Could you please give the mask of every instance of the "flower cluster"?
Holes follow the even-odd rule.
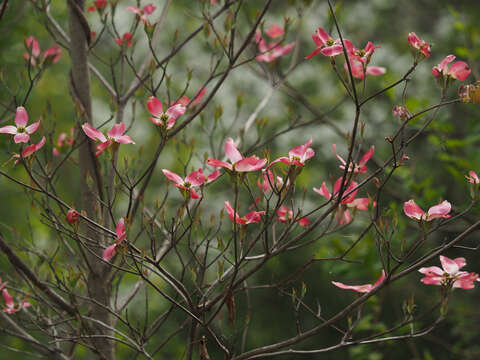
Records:
[[[191,173],[184,179],[175,173],[166,169],[162,169],[163,174],[170,180],[174,182],[174,186],[185,192],[189,194],[192,199],[197,199],[200,197],[195,190],[194,187],[202,186],[211,182],[218,178],[219,174],[218,169],[207,176],[204,175],[202,169],[200,169]]]
[[[124,219],[122,217],[117,223],[115,232],[117,237],[116,242],[105,249],[102,255],[102,259],[106,261],[109,261],[116,253],[116,248],[121,242],[125,240],[126,236]]]
[[[271,43],[267,43],[262,36],[260,31],[257,31],[255,35],[255,39],[260,55],[257,56],[256,59],[261,62],[274,62],[277,58],[285,55],[292,51],[293,47],[295,46],[295,42],[292,42],[285,45],[280,45],[280,43],[275,41]],[[275,24],[274,24],[264,33],[271,38],[274,39],[284,36],[284,29]]]
[[[28,61],[29,61],[32,66],[36,66],[40,64],[52,64],[57,62],[60,60],[62,52],[59,46],[55,45],[49,48],[42,53],[38,41],[33,36],[29,36],[29,37],[25,39],[25,45],[28,53],[24,53],[23,57]]]
[[[426,214],[412,199],[406,202],[405,201],[403,208],[406,215],[411,218],[420,221],[431,221],[437,218],[449,218],[450,216],[449,214],[451,210],[451,204],[446,200],[430,208]]]
[[[452,259],[441,255],[440,260],[443,269],[436,266],[421,268],[418,271],[426,276],[420,280],[421,282],[428,285],[440,285],[454,288],[469,289],[474,288],[474,281],[480,281],[478,273],[470,273],[459,270],[466,265],[466,261],[463,257]]]
[[[125,124],[123,122],[114,125],[111,130],[109,130],[106,136],[101,132],[87,123],[82,124],[82,129],[86,135],[91,139],[100,141],[100,144],[97,145],[97,149],[96,156],[99,156],[100,154],[114,143],[125,144],[136,144],[128,135],[123,135],[125,131]]]
[[[15,307],[15,304],[12,297],[6,288],[7,282],[2,282],[0,278],[0,289],[2,292],[2,294],[5,304],[6,307],[2,308],[4,313],[13,314],[19,311],[24,308],[29,307],[32,305],[28,302],[28,299],[29,295],[26,295],[24,299],[19,303],[17,307]]]

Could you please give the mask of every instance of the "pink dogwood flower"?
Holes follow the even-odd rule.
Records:
[[[364,79],[365,75],[379,76],[386,73],[386,68],[377,66],[367,66],[359,60],[353,57],[350,57],[349,60],[353,78]],[[346,61],[344,65],[346,73],[348,73],[348,67]]]
[[[279,222],[286,223],[290,222],[293,218],[293,211],[284,205],[282,205],[277,211],[277,215],[278,215],[277,219]],[[310,222],[308,218],[307,217],[303,217],[297,220],[297,221],[300,226],[304,227],[308,226]]]
[[[186,109],[185,105],[178,103],[168,108],[166,112],[163,112],[163,107],[161,101],[155,97],[151,96],[147,102],[147,107],[152,116],[150,119],[155,125],[163,126],[166,130],[172,129],[175,124],[176,119],[185,113]]]
[[[354,171],[352,172],[356,173],[364,173],[368,170],[366,165],[369,160],[370,160],[374,153],[374,146],[370,146],[372,147],[363,155],[358,164],[354,163],[349,164],[348,168],[348,172]],[[339,159],[342,164],[338,167],[344,170],[346,165],[347,165],[345,160],[339,155],[337,154],[336,150],[336,146],[334,143],[332,146],[335,156]]]
[[[317,47],[312,53],[305,57],[305,59],[309,59],[313,57],[319,53],[321,53],[325,56],[332,57],[343,53],[343,47],[340,39],[333,40],[330,35],[326,33],[323,29],[319,27],[312,36],[312,38],[315,43]]]
[[[59,46],[55,45],[51,47],[46,50],[41,54],[40,46],[37,40],[32,36],[30,36],[25,39],[25,45],[29,53],[24,53],[23,57],[30,62],[32,66],[36,66],[38,62],[49,64],[58,62],[60,60],[62,52]]]
[[[27,294],[23,300],[19,303],[18,307],[15,307],[15,305],[12,297],[8,291],[5,287],[7,284],[7,282],[2,282],[0,278],[0,289],[2,292],[2,294],[6,307],[2,309],[4,313],[13,314],[19,311],[23,308],[25,308],[31,306],[31,305],[28,301],[28,299],[29,295]]]
[[[430,221],[436,218],[450,218],[449,212],[451,211],[451,204],[445,200],[437,205],[430,208],[426,214],[413,200],[408,200],[410,201],[405,202],[403,208],[406,215],[411,218],[420,221]]]
[[[471,183],[477,185],[480,183],[480,180],[477,174],[473,171],[469,171],[469,175],[465,178]]]
[[[292,51],[292,50],[295,45],[295,41],[281,46],[279,42],[275,42],[268,44],[265,40],[261,35],[260,31],[257,31],[255,38],[260,54],[255,58],[261,62],[274,62],[277,58],[285,55]],[[278,37],[279,30],[270,28],[266,33],[270,37],[274,38]],[[280,28],[282,31],[284,30]]]
[[[382,273],[378,280],[373,284],[353,285],[347,285],[340,282],[338,282],[332,281],[332,284],[342,289],[353,290],[360,293],[367,293],[371,291],[377,287],[385,280],[386,276],[384,271],[382,269]]]
[[[127,7],[127,9],[137,15],[143,23],[148,24],[149,24],[149,22],[147,16],[152,14],[156,9],[156,7],[154,4],[150,3],[141,9],[134,7]]]
[[[212,173],[208,176],[204,175],[201,167],[200,169],[191,173],[184,179],[183,179],[177,174],[166,169],[162,169],[162,171],[167,178],[175,183],[174,186],[190,194],[191,199],[198,199],[200,195],[198,195],[193,187],[198,187],[213,181],[219,176],[219,171],[217,170]]]
[[[111,130],[109,130],[106,136],[101,132],[87,123],[82,124],[82,129],[89,138],[93,140],[99,140],[100,144],[97,145],[97,149],[96,156],[98,156],[106,149],[115,142],[122,144],[136,144],[128,135],[123,135],[125,131],[125,124],[123,122],[114,125]]]
[[[469,75],[470,75],[471,71],[467,63],[463,61],[459,61],[455,62],[449,66],[449,65],[456,57],[453,55],[448,55],[436,66],[432,67],[432,74],[437,78],[442,79],[448,77],[462,81],[466,80]]]
[[[265,215],[265,211],[252,211],[248,213],[244,216],[240,217],[227,200],[224,204],[230,219],[240,225],[247,225],[253,223],[257,223],[261,221],[261,215]]]
[[[370,40],[367,44],[364,49],[356,49],[352,42],[346,39],[344,41],[345,47],[347,51],[348,56],[357,60],[366,65],[369,64],[371,57],[373,54],[376,48],[382,48],[379,46],[374,46],[372,42]]]
[[[429,44],[425,41],[420,39],[414,32],[410,32],[408,35],[408,41],[410,45],[414,48],[418,50],[419,53],[423,54],[424,57],[427,58],[431,55],[430,54],[431,49]]]
[[[132,45],[132,33],[128,32],[124,33],[122,38],[118,37],[115,40],[115,41],[118,45],[122,47],[126,45],[127,47],[131,47]]]
[[[30,145],[25,148],[22,153],[22,157],[25,158],[30,156],[34,153],[39,150],[45,145],[46,141],[46,140],[45,136],[43,136],[39,143]]]
[[[116,242],[105,249],[102,255],[102,259],[106,261],[109,261],[116,253],[116,248],[126,237],[124,218],[120,218],[120,219],[117,223],[115,233],[116,231],[116,238],[117,236]]]
[[[71,224],[77,223],[80,217],[80,214],[74,209],[69,209],[66,216],[67,221]]]
[[[258,181],[257,183],[259,188],[261,192],[265,193],[273,189],[276,191],[280,191],[284,184],[283,178],[279,176],[278,175],[275,179],[273,173],[269,170],[263,172],[263,180],[262,182]],[[287,188],[289,184],[289,180],[287,180]]]
[[[285,33],[284,29],[276,24],[272,24],[265,32],[271,39],[282,37]]]
[[[418,271],[426,276],[420,280],[421,282],[428,285],[433,285],[450,286],[453,288],[470,289],[474,288],[474,281],[480,281],[478,273],[470,273],[463,271],[458,271],[467,264],[465,258],[461,257],[453,259],[440,255],[440,260],[443,269],[436,266],[421,268]]]
[[[70,128],[70,136],[65,133],[60,133],[57,139],[56,145],[53,149],[52,152],[54,156],[59,156],[61,151],[66,148],[73,146],[74,140],[74,128]]]
[[[230,163],[223,161],[210,158],[207,159],[207,164],[216,167],[222,167],[232,172],[246,172],[257,171],[265,167],[267,161],[266,157],[261,159],[256,156],[253,156],[245,158],[236,147],[232,138],[227,138],[224,148],[226,156],[230,159]]]
[[[27,143],[30,139],[29,135],[34,133],[40,125],[40,120],[28,126],[27,127],[28,119],[28,114],[26,110],[23,106],[19,106],[16,110],[16,115],[14,121],[16,126],[11,125],[5,126],[0,128],[0,133],[9,134],[14,135],[14,143]]]
[[[270,163],[270,165],[266,168],[269,169],[274,163],[281,162],[288,165],[294,166],[298,166],[303,167],[308,159],[312,158],[315,154],[314,150],[309,147],[312,142],[312,138],[304,144],[297,146],[293,148],[289,151],[289,157],[281,157],[277,159]]]

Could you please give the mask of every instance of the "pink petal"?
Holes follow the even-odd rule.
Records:
[[[118,244],[124,240],[126,236],[124,219],[122,216],[117,223],[115,233],[116,231],[117,239],[116,245],[117,244]]]
[[[479,184],[480,182],[480,180],[478,176],[474,171],[470,171],[469,174],[469,176],[466,176],[467,180],[471,183],[475,184]],[[0,131],[1,133],[1,128]]]
[[[59,61],[61,57],[62,52],[59,46],[55,45],[44,51],[43,55],[42,55],[45,60],[47,61],[51,61],[51,63],[55,63]]]
[[[453,61],[456,57],[455,56],[450,54],[443,59],[437,67],[438,71],[443,73],[446,74],[446,71],[448,67],[447,65]]]
[[[267,160],[266,158],[260,159],[256,156],[252,156],[252,157],[245,158],[235,163],[235,168],[234,166],[235,171],[240,172],[244,172],[257,171],[262,169],[267,164]]]
[[[14,142],[17,143],[26,143],[28,142],[30,138],[28,134],[26,133],[19,133],[14,136]]]
[[[186,107],[182,104],[179,103],[167,109],[166,114],[168,115],[175,120],[176,119],[180,116],[184,114],[186,111]]]
[[[373,156],[375,147],[373,145],[363,156],[360,161],[358,165],[361,168],[365,166],[366,164],[370,159]]]
[[[196,191],[192,188],[189,189],[190,197],[193,199],[198,199],[199,197],[199,196]]]
[[[196,105],[199,104],[206,93],[206,90],[203,86],[199,91],[197,96],[195,98],[192,103],[192,105]]]
[[[150,15],[151,14],[156,10],[156,6],[154,4],[150,3],[143,7],[143,11],[146,15]]]
[[[27,49],[31,49],[31,52],[34,57],[38,57],[40,54],[40,47],[38,41],[33,36],[29,36],[25,41],[25,46],[26,44]]]
[[[245,224],[256,223],[261,221],[261,216],[259,215],[264,215],[265,213],[265,211],[261,211],[257,212],[256,211],[252,211],[250,212],[244,216],[245,222]]]
[[[111,245],[105,249],[102,255],[102,259],[106,261],[108,261],[115,255],[116,251],[115,251],[117,244],[112,244],[114,245]]]
[[[408,41],[413,47],[418,48],[418,43],[420,39],[418,37],[414,32],[410,32],[408,35]]]
[[[368,210],[369,200],[368,198],[356,198],[358,199],[354,199],[349,205],[350,206],[359,209],[357,210],[361,210],[365,211]]]
[[[163,174],[170,180],[178,184],[184,184],[184,180],[177,174],[166,169],[162,169]]]
[[[314,188],[313,189],[314,191],[324,197],[328,200],[331,198],[331,195],[327,187],[325,182],[323,182],[320,189]]]
[[[87,136],[93,140],[97,140],[97,139],[103,143],[104,143],[108,140],[107,139],[104,134],[95,128],[93,127],[88,123],[84,123],[82,126],[82,129]]]
[[[321,48],[317,48],[307,56],[304,58],[307,60],[313,57],[319,53],[320,53],[322,49]]]
[[[232,221],[236,221],[237,224],[245,224],[245,220],[244,220],[241,218],[239,216],[234,210],[228,201],[225,201],[224,205],[229,216],[229,217]]]
[[[463,81],[467,79],[471,72],[471,71],[467,63],[463,61],[458,61],[454,63],[453,63],[448,73],[452,78],[457,79],[461,81]]]
[[[460,258],[456,258],[452,260],[457,263],[458,268],[460,269],[466,265],[466,259],[462,257],[458,257]]]
[[[160,118],[163,113],[163,107],[161,101],[156,98],[152,96],[149,99],[147,102],[147,107],[149,111],[154,117],[159,118]]]
[[[404,208],[404,213],[409,217],[414,219],[421,220],[425,213],[424,212],[414,201],[415,200],[410,200],[404,203],[404,205],[403,210]]]
[[[117,124],[114,125],[111,130],[109,130],[107,134],[108,136],[109,137],[115,139],[121,136],[122,136],[125,131],[125,125],[122,121],[121,123]]]
[[[202,170],[200,169],[191,173],[185,178],[185,182],[187,182],[191,184],[193,186],[198,186],[203,185],[203,184],[205,181],[205,175],[204,175]]]
[[[335,155],[344,166],[346,165],[346,161],[339,155],[337,154],[336,149],[336,144],[332,144],[332,148]]]
[[[3,297],[6,305],[8,308],[12,309],[14,308],[14,304],[12,296],[9,293],[7,289],[3,289],[2,292]]]
[[[385,280],[386,276],[384,270],[382,270],[382,273],[378,280],[373,284],[373,288],[374,288],[378,286]]]
[[[222,161],[210,158],[208,158],[206,163],[209,165],[216,167],[223,167],[229,170],[232,170],[232,165],[229,163]]]
[[[362,293],[367,293],[371,291],[373,287],[371,284],[357,285],[348,285],[338,282],[336,282],[332,281],[332,284],[342,289],[353,290]]]
[[[239,151],[236,147],[232,138],[228,138],[226,141],[224,148],[225,153],[232,163],[235,163],[242,159],[243,157]]]
[[[18,127],[24,127],[27,125],[28,121],[28,116],[27,112],[25,108],[21,106],[18,106],[16,110],[15,123],[17,126]]]
[[[38,144],[32,144],[28,146],[24,149],[22,153],[22,157],[25,158],[31,155],[35,152],[39,150],[43,147],[46,142],[46,140],[45,135]]]
[[[97,153],[96,151],[95,155],[98,156],[112,144],[111,140],[106,140],[108,141],[98,144],[96,148],[97,149]]]
[[[17,132],[17,127],[16,127],[12,125],[8,125],[0,128],[0,133],[11,134],[16,134]]]
[[[451,204],[447,201],[446,200],[441,203],[430,208],[428,211],[427,219],[430,220],[440,217],[446,218],[451,217],[447,214],[451,211]]]
[[[142,15],[142,11],[140,9],[133,7],[127,7],[127,10],[132,12],[138,15]]]
[[[420,281],[425,284],[430,285],[441,285],[442,283],[442,278],[438,277],[425,277],[420,280]]]
[[[428,277],[439,277],[443,276],[444,272],[442,269],[436,266],[430,266],[432,267],[428,267],[420,268],[418,271],[423,274],[424,274]]]
[[[209,183],[215,180],[219,177],[220,173],[218,170],[216,170],[209,175],[208,176],[206,180],[206,183]]]
[[[304,218],[299,219],[298,224],[303,227],[304,227],[308,226],[310,222],[308,218],[306,217],[302,217]]]
[[[386,73],[386,68],[382,67],[374,66],[368,66],[366,70],[366,74],[368,75],[377,76],[382,75]]]
[[[338,44],[326,47],[325,47],[320,51],[323,55],[331,57],[334,56],[341,54],[343,54],[343,47],[341,44]]]
[[[324,46],[326,45],[327,41],[331,39],[331,36],[325,32],[322,28],[318,27],[316,31],[312,36],[312,38],[317,46]]]
[[[32,134],[33,133],[37,130],[40,125],[40,121],[38,121],[25,128],[25,130],[28,134]]]
[[[345,225],[349,224],[352,220],[352,218],[349,210],[347,208],[346,210],[339,208],[339,209],[336,215],[336,219],[338,224],[341,225]]]
[[[284,35],[284,29],[279,26],[275,24],[274,24],[270,26],[265,32],[268,36],[272,38],[276,38],[280,37]]]
[[[135,144],[135,143],[128,135],[124,135],[115,139],[115,140],[117,143],[126,144]]]
[[[459,270],[459,266],[458,266],[457,262],[444,256],[440,255],[440,261],[442,265],[444,271],[451,275],[452,275],[456,274]]]

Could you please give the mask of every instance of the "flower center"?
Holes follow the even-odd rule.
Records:
[[[26,130],[23,126],[19,126],[18,128],[17,126],[17,133],[22,133],[26,132]]]

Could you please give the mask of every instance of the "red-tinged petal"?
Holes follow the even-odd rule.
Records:
[[[110,140],[106,140],[108,141],[98,144],[96,148],[97,149],[97,153],[96,151],[95,155],[98,156],[111,145],[111,141]]]
[[[471,183],[475,184],[479,184],[480,182],[480,180],[477,174],[473,171],[469,171],[469,176],[466,176],[467,180]],[[1,133],[1,128],[0,131]]]
[[[146,15],[150,15],[151,14],[156,10],[156,6],[154,4],[150,3],[143,7],[143,11]]]
[[[116,228],[115,233],[116,231],[117,239],[116,244],[118,244],[122,242],[125,239],[126,235],[125,229],[125,225],[123,217],[121,218],[120,218],[116,225]]]
[[[303,227],[304,227],[308,226],[310,222],[308,218],[306,217],[304,217],[298,220],[298,224]]]
[[[115,139],[115,140],[117,143],[126,144],[135,144],[135,143],[128,135],[124,135]]]
[[[34,57],[38,57],[39,56],[41,51],[40,48],[38,41],[33,36],[29,36],[25,41],[25,46],[26,44],[27,49],[31,49],[31,52]]]
[[[313,41],[314,41],[317,46],[324,46],[328,43],[326,42],[331,39],[331,36],[325,32],[322,28],[318,27],[316,31],[312,36]]]
[[[142,15],[142,11],[139,9],[135,7],[127,7],[127,10],[132,12],[138,15]]]
[[[377,76],[382,75],[386,73],[386,68],[382,67],[374,66],[368,66],[366,70],[366,74],[368,75]]]
[[[336,282],[332,281],[332,284],[342,289],[353,290],[362,293],[367,293],[371,291],[373,287],[371,284],[357,285],[348,285],[338,282]]]
[[[459,270],[459,266],[458,266],[457,262],[445,256],[440,255],[440,261],[442,265],[444,271],[451,275],[455,275]]]
[[[156,118],[160,118],[163,114],[163,107],[161,101],[156,98],[152,96],[149,99],[147,102],[147,107],[150,113]]]
[[[8,308],[12,309],[14,308],[14,304],[12,296],[9,293],[7,289],[3,289],[2,291],[2,295],[4,299],[5,303],[5,304]]]
[[[167,115],[175,120],[186,112],[186,107],[182,104],[179,103],[169,108],[168,109],[166,112]]]
[[[185,178],[185,182],[187,182],[191,184],[193,186],[198,186],[203,185],[203,184],[205,181],[205,177],[202,170],[200,169],[191,173]]]
[[[55,63],[59,61],[61,57],[62,52],[59,46],[55,45],[44,51],[43,55],[42,55],[45,60],[50,61],[52,62],[50,63]]]
[[[433,266],[429,267],[424,267],[419,269],[418,271],[428,277],[439,277],[443,276],[444,272],[444,270],[437,266]]]
[[[199,104],[206,93],[206,90],[203,86],[198,92],[198,94],[195,98],[192,103],[192,105],[196,105]]]
[[[435,218],[441,217],[446,218],[451,217],[448,215],[451,210],[451,204],[447,201],[446,200],[441,203],[432,207],[428,210],[427,220],[431,220]]]
[[[261,211],[257,212],[256,211],[252,211],[250,212],[244,216],[245,222],[245,224],[256,223],[260,222],[261,220],[261,215],[265,215],[265,211]]]
[[[424,216],[424,211],[415,203],[413,199],[410,200],[404,203],[404,205],[403,209],[405,214],[409,217],[414,219],[421,220]]]
[[[224,150],[226,155],[230,160],[233,163],[235,163],[242,159],[243,157],[235,145],[233,140],[232,138],[228,138],[225,143]]]
[[[442,285],[442,278],[440,277],[425,277],[420,280],[420,281],[425,284],[430,285]]]
[[[28,146],[24,149],[22,153],[22,157],[25,158],[31,155],[35,152],[39,150],[43,147],[46,142],[46,140],[45,135],[38,144],[32,144]]]
[[[18,127],[24,127],[27,125],[28,121],[28,114],[26,110],[23,106],[19,106],[16,110],[15,123],[17,126]]]
[[[37,130],[40,125],[40,121],[38,121],[25,128],[25,130],[28,134],[32,134],[33,133]]]
[[[460,269],[466,265],[466,259],[462,257],[457,258],[453,259],[454,262],[456,262],[459,268]]]
[[[364,167],[366,164],[370,159],[373,156],[375,148],[373,145],[362,157],[358,165],[360,166],[358,167]]]
[[[386,277],[386,275],[383,269],[382,272],[382,273],[378,280],[373,284],[373,288],[375,288],[379,286],[385,279]]]
[[[345,47],[346,50],[348,55],[350,56],[355,54],[356,50],[355,46],[353,44],[350,40],[346,39],[344,39],[344,43]],[[336,44],[341,44],[340,40],[336,40],[335,43]]]
[[[241,225],[245,224],[245,220],[238,215],[232,207],[228,201],[225,201],[224,206],[225,204],[225,208],[229,216],[229,217],[232,221],[236,221],[237,224],[241,224]]]
[[[311,145],[312,141],[311,138],[307,143],[300,145],[297,146],[291,149],[289,152],[290,159],[294,158],[292,157],[297,157],[303,160],[305,157],[306,153],[308,149],[313,150],[308,147]]]
[[[19,133],[14,136],[14,142],[17,143],[27,143],[29,141],[30,137],[27,133]]]
[[[206,180],[206,183],[209,183],[215,180],[219,177],[220,173],[218,170],[216,170],[209,175],[208,176]]]
[[[332,144],[332,148],[335,155],[344,166],[346,165],[346,161],[339,155],[337,154],[336,149],[336,144]]]
[[[216,167],[221,167],[225,168],[229,170],[232,170],[232,165],[229,163],[222,161],[210,158],[207,159],[207,164]]]
[[[325,182],[323,182],[320,189],[316,188],[313,188],[314,191],[320,195],[324,197],[328,200],[331,198],[331,195],[327,187]]]
[[[351,203],[348,204],[349,207],[353,207],[358,209],[359,210],[365,211],[368,210],[369,200],[368,198],[356,198],[358,199],[354,199]]]
[[[341,44],[331,45],[333,46],[324,47],[320,52],[324,55],[330,57],[332,57],[338,55],[343,54],[343,47]]]
[[[105,249],[102,255],[102,259],[105,261],[108,261],[115,255],[116,251],[115,251],[117,244],[112,244],[114,245],[111,245]]]
[[[115,139],[121,136],[122,136],[125,131],[125,125],[122,121],[121,123],[117,124],[114,125],[111,130],[109,130],[107,134],[108,136],[109,137]]]
[[[104,143],[108,140],[107,139],[103,133],[98,130],[87,123],[85,123],[82,125],[82,129],[87,136],[93,140],[97,140],[97,139],[103,143]]]
[[[319,53],[320,53],[322,49],[320,48],[318,48],[313,51],[307,56],[304,58],[307,60],[313,57]]]
[[[414,32],[410,32],[408,35],[408,42],[414,47],[418,49],[418,43],[420,39],[418,37]]]
[[[458,80],[463,81],[467,79],[471,72],[471,71],[467,63],[463,61],[457,61],[451,65],[450,69],[448,73],[451,77]]]
[[[163,120],[159,119],[161,118],[154,117],[150,117],[151,122],[156,125],[159,126],[163,126],[164,124]]]
[[[0,128],[0,133],[9,134],[16,134],[17,132],[17,127],[16,127],[12,125],[8,125]]]
[[[438,71],[438,68],[437,67],[433,67],[432,70],[432,74],[436,77],[438,77],[442,74]]]
[[[199,197],[199,196],[193,188],[191,188],[189,189],[190,195],[190,197],[193,199],[198,199]]]
[[[476,273],[471,272],[473,273],[466,273],[462,275],[454,282],[453,287],[455,288],[470,289],[474,288],[474,283],[475,281],[479,281],[479,275]]]
[[[448,69],[448,64],[452,62],[456,58],[455,56],[450,54],[451,55],[448,55],[440,62],[436,68],[437,68],[439,72],[446,74]]]
[[[265,167],[267,163],[267,159],[266,158],[260,159],[255,156],[245,158],[235,163],[235,171],[240,172],[245,172],[256,171],[260,170]]]
[[[163,174],[170,180],[178,184],[184,184],[184,180],[177,174],[173,172],[166,169],[162,169]]]
[[[284,35],[284,29],[279,26],[275,24],[273,24],[264,32],[271,38],[276,38],[280,37]]]

